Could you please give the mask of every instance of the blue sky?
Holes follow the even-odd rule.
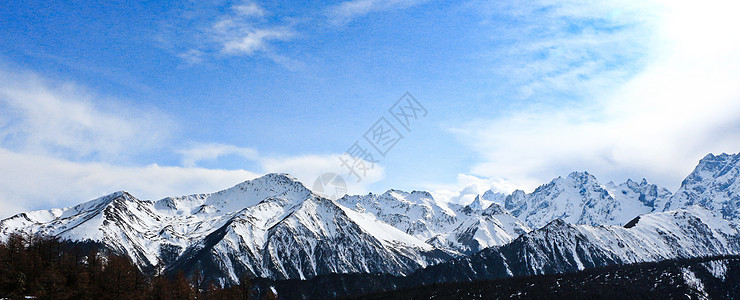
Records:
[[[507,192],[515,188],[528,189],[574,170],[588,170],[605,182],[644,177],[674,190],[704,153],[739,152],[738,56],[737,25],[726,2],[701,4],[670,1],[545,1],[499,2],[487,1],[357,0],[314,3],[265,1],[152,1],[128,3],[10,0],[0,3],[0,202],[5,213],[70,205],[123,188],[143,198],[219,190],[267,172],[289,172],[310,185],[323,172],[343,172],[338,157],[365,133],[408,90],[428,111],[359,184],[350,179],[350,193],[381,192],[389,188],[433,190],[439,198],[462,202],[490,187]]]

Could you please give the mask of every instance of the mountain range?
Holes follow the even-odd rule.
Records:
[[[602,184],[589,172],[575,172],[540,186],[530,193],[519,190],[506,194],[488,191],[478,196],[471,204],[464,205],[437,200],[428,192],[390,190],[382,194],[349,195],[333,200],[321,197],[287,174],[269,174],[216,193],[171,197],[153,201],[139,199],[123,190],[72,207],[21,213],[0,221],[0,241],[15,232],[55,236],[70,242],[91,243],[129,257],[142,271],[195,274],[222,285],[234,285],[246,276],[274,279],[308,279],[320,275],[340,273],[374,273],[414,277],[425,283],[461,281],[577,271],[594,267],[692,257],[740,254],[739,212],[740,198],[740,154],[708,155],[703,158],[675,193],[644,180]]]

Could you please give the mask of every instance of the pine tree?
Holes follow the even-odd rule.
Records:
[[[173,293],[176,300],[189,300],[194,299],[193,289],[190,283],[186,278],[183,272],[179,271],[175,277],[173,284]]]

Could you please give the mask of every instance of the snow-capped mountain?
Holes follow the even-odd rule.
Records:
[[[501,206],[505,206],[505,200],[508,195],[500,192],[494,192],[493,190],[489,190],[480,195],[476,196],[474,200],[470,205],[477,208],[482,209],[491,205],[489,204],[495,203]]]
[[[740,154],[723,154],[718,155],[709,154],[702,159],[694,170],[682,183],[679,189],[666,205],[670,209],[684,207],[691,205],[699,205],[706,208],[723,217],[736,223],[740,223]]]
[[[447,254],[422,241],[376,219],[371,215],[348,210],[327,199],[316,196],[295,179],[283,174],[269,174],[216,193],[164,198],[155,202],[141,200],[125,192],[118,192],[69,208],[21,213],[0,222],[0,238],[14,231],[20,231],[58,236],[66,240],[98,243],[116,252],[128,255],[141,269],[164,268],[172,272],[183,270],[190,272],[199,271],[224,283],[235,283],[245,271],[250,276],[277,278],[306,278],[325,273],[360,272],[403,274],[451,258]]]
[[[517,237],[531,230],[526,224],[510,214],[499,205],[495,203],[491,203],[485,210],[476,210],[473,205],[460,208],[459,206],[453,205],[452,207],[457,208],[458,213],[457,218],[460,223],[453,231],[447,234],[441,234],[430,240],[430,244],[443,248],[456,249],[463,253],[469,254],[477,252],[487,247],[498,246],[508,243]]]
[[[430,267],[413,275],[427,283],[440,282],[468,281],[480,279],[555,273],[573,272],[589,268],[608,265],[658,261],[668,259],[733,254],[740,254],[740,243],[738,231],[731,226],[729,222],[700,207],[690,207],[685,209],[642,215],[632,221],[625,227],[613,225],[605,226],[576,225],[557,219],[543,227],[521,236],[509,244],[499,247],[492,247],[472,255]]]
[[[382,194],[348,195],[336,200],[340,204],[358,212],[370,214],[376,218],[404,232],[439,248],[455,252],[470,254],[490,246],[502,245],[509,242],[520,235],[530,230],[525,224],[494,203],[485,209],[478,198],[468,206],[434,200],[431,194],[427,192],[414,191],[410,193],[396,190],[390,190]]]
[[[144,202],[125,192],[117,192],[73,207],[43,211],[36,211],[18,214],[0,222],[0,232],[3,238],[13,231],[19,231],[46,235],[57,236],[64,240],[92,242],[103,244],[115,251],[127,254],[135,263],[143,268],[150,268],[157,259],[159,245],[163,239],[152,228],[157,225],[160,216],[154,209],[151,202]]]
[[[600,184],[596,178],[587,172],[574,172],[565,177],[559,177],[544,185],[540,186],[532,192],[528,194],[520,190],[515,191],[504,199],[505,208],[513,215],[524,221],[532,228],[539,228],[556,219],[560,219],[573,224],[602,225],[623,225],[638,215],[655,211],[663,211],[662,207],[671,194],[668,190],[649,183],[644,179],[638,183],[631,180],[618,185],[611,182],[605,185]]]
[[[623,208],[620,212],[623,214],[616,217],[622,220],[634,217],[634,212],[646,213],[651,212],[661,212],[666,210],[666,205],[672,194],[669,190],[654,184],[650,184],[645,178],[638,182],[629,179],[625,182],[618,185],[612,182],[607,183],[605,186],[609,193],[620,203]]]
[[[701,160],[675,195],[645,180],[602,184],[588,172],[574,172],[565,177],[559,177],[529,193],[518,190],[509,195],[488,191],[467,205],[438,201],[428,192],[390,190],[382,194],[348,195],[334,201],[316,195],[295,179],[285,174],[269,174],[216,193],[163,198],[157,201],[141,200],[126,192],[118,192],[67,208],[21,213],[0,222],[0,240],[17,231],[57,236],[64,240],[96,244],[129,257],[143,270],[154,271],[196,273],[225,285],[237,283],[243,275],[279,279],[305,279],[329,273],[378,273],[406,275],[426,267],[447,272],[433,280],[460,280],[571,271],[597,266],[719,254],[740,254],[739,169],[740,155],[710,155]]]
[[[280,279],[296,278],[303,279],[326,273],[386,273],[403,275],[426,265],[443,261],[449,257],[436,252],[434,248],[368,216],[345,210],[327,198],[311,197],[293,206],[286,205],[285,199],[271,197],[254,206],[242,210],[223,225],[186,249],[168,268],[175,270],[185,270],[189,273],[201,269],[215,278],[226,278],[228,282],[238,282],[241,270],[247,269],[249,275]]]

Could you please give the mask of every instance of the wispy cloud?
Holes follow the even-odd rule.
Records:
[[[569,57],[571,46],[564,47],[566,59],[542,60],[536,69],[554,70],[543,73],[533,73],[534,86],[525,82],[519,87],[530,88],[532,95],[543,95],[555,100],[530,102],[508,110],[499,118],[473,121],[452,130],[484,159],[470,170],[475,174],[504,179],[530,189],[554,177],[575,170],[588,170],[605,180],[623,180],[629,177],[644,177],[675,189],[703,155],[710,152],[738,152],[740,148],[740,86],[740,62],[736,54],[740,49],[740,42],[729,37],[735,35],[740,23],[727,12],[733,10],[716,3],[665,2],[661,8],[636,6],[615,20],[620,25],[601,33],[587,33],[594,45],[574,52],[601,53],[593,57],[582,54]],[[554,5],[553,23],[573,21],[572,17],[591,16],[595,19],[604,19],[604,5],[571,5]],[[612,56],[630,50],[616,45],[647,41],[646,37],[655,42],[644,48],[645,54],[652,62],[636,68],[625,69],[620,59],[612,60]],[[580,63],[602,65],[614,71],[602,72],[600,68],[577,71],[575,76],[563,75],[581,69]],[[532,41],[534,50],[552,42]],[[622,71],[629,74],[613,79],[611,74]],[[610,43],[614,37],[628,40],[615,44]],[[522,73],[533,72],[530,65],[524,65]],[[592,85],[593,81],[604,83]]]
[[[590,97],[602,90],[608,89],[616,83],[626,80],[643,67],[651,48],[654,20],[651,16],[656,5],[643,1],[602,1],[595,3],[578,0],[563,1],[534,1],[524,5],[518,2],[491,2],[477,3],[472,9],[484,15],[483,28],[488,28],[493,46],[489,52],[482,55],[494,66],[489,70],[514,90],[513,97],[520,100],[551,101],[563,99],[563,95],[573,98]]]
[[[310,188],[316,179],[324,173],[333,172],[344,176],[346,172],[340,165],[339,155],[261,156],[255,149],[217,143],[194,143],[176,152],[182,158],[182,166],[138,165],[129,157],[138,153],[162,148],[170,133],[169,128],[177,126],[167,115],[143,111],[111,104],[107,109],[102,109],[100,104],[109,102],[102,97],[70,82],[52,81],[34,72],[10,71],[4,67],[0,74],[0,218],[25,210],[70,206],[118,190],[126,190],[143,199],[157,199],[167,196],[218,191],[267,172],[286,172],[294,175]],[[202,168],[199,163],[216,161],[235,155],[255,162],[257,170],[227,170]],[[359,183],[345,175],[349,192],[364,193],[369,185],[383,179],[383,167],[377,164]]]
[[[232,4],[215,12],[210,12],[214,7],[200,8],[193,8],[165,26],[166,31],[172,31],[169,37],[161,36],[164,45],[182,50],[177,55],[189,64],[197,64],[218,57],[230,56],[263,57],[290,68],[296,67],[296,63],[280,54],[276,43],[292,40],[297,34],[290,23],[282,23],[268,19],[271,14],[257,3],[248,1]],[[188,36],[187,40],[182,40],[182,36]],[[177,26],[178,23],[185,23],[181,26]],[[175,44],[182,44],[179,48]]]
[[[142,198],[154,199],[176,194],[211,192],[253,177],[254,173],[242,170],[211,170],[194,167],[164,167],[156,165],[138,166],[131,161],[133,156],[160,148],[168,141],[175,123],[165,114],[154,112],[149,109],[128,107],[115,100],[107,99],[71,82],[48,79],[37,73],[12,69],[2,64],[0,71],[0,174],[0,218],[25,210],[69,206],[118,190],[127,190]],[[207,149],[187,153],[192,160],[208,159]],[[238,151],[246,155],[246,150],[226,148],[220,151]]]
[[[408,8],[427,1],[428,0],[353,0],[343,2],[331,7],[326,11],[330,22],[335,25],[341,25],[346,24],[357,18],[371,13]]]
[[[167,196],[212,192],[232,186],[242,181],[257,177],[257,174],[242,170],[214,170],[201,168],[167,167],[154,164],[146,166],[124,166],[101,162],[76,162],[42,155],[14,152],[0,147],[0,164],[3,170],[0,174],[0,219],[19,212],[37,209],[47,209],[74,205],[119,190],[125,190],[142,199],[158,199]]]
[[[244,3],[238,4],[232,7],[236,14],[243,17],[260,17],[265,15],[266,13],[264,9],[255,3],[248,2]]]
[[[293,37],[295,33],[287,26],[273,26],[269,24],[264,24],[262,18],[267,12],[255,3],[247,3],[233,5],[230,12],[223,15],[211,26],[211,33],[214,39],[221,44],[221,51],[226,54],[237,55],[252,55],[259,51],[269,51],[269,44],[273,41],[283,41],[288,40]]]
[[[249,160],[256,160],[260,158],[257,151],[251,148],[241,147],[217,143],[208,144],[204,143],[198,143],[188,148],[176,151],[182,155],[182,164],[186,167],[195,167],[199,161],[213,161],[221,157],[228,155],[237,155]]]
[[[425,184],[431,192],[435,199],[443,201],[467,205],[473,201],[475,197],[484,193],[489,190],[506,194],[514,191],[517,187],[506,181],[496,178],[484,178],[467,174],[458,174],[455,183],[445,184]]]
[[[361,174],[363,176],[359,182],[357,177],[349,173],[347,168],[342,166],[340,159],[341,154],[317,155],[310,155],[305,155],[286,157],[273,157],[260,159],[260,162],[265,172],[286,172],[291,174],[311,188],[318,177],[326,173],[334,173],[343,177],[346,183],[349,194],[361,194],[368,192],[368,186],[381,180],[384,178],[384,167],[376,163],[373,168]],[[371,162],[365,162],[367,166],[371,166]]]
[[[13,71],[4,67],[0,72],[0,107],[3,111],[0,115],[0,146],[29,152],[49,154],[74,159],[83,159],[98,158],[113,159],[137,154],[157,145],[169,137],[174,125],[164,114],[127,107],[114,100],[104,100],[94,93],[70,82],[48,80],[33,72]],[[149,132],[141,136],[140,132]],[[100,103],[106,103],[103,108]]]
[[[340,158],[343,154],[328,154],[322,155],[306,154],[290,156],[280,155],[260,155],[256,149],[217,143],[197,143],[177,151],[182,157],[182,166],[187,167],[198,167],[199,162],[215,162],[230,155],[235,155],[253,162],[259,170],[253,170],[262,173],[289,173],[311,188],[319,176],[328,173],[336,173],[345,179],[349,193],[364,193],[368,191],[368,186],[383,179],[384,175],[384,169],[382,165],[365,161],[366,166],[374,166],[361,174],[362,178],[358,181],[358,177],[350,173],[347,167],[342,165]]]
[[[232,30],[238,31],[238,33],[228,32],[223,32],[222,39],[223,37],[223,46],[222,51],[227,54],[240,54],[251,55],[258,51],[265,51],[271,41],[284,41],[290,39],[294,34],[290,29],[284,28],[271,28],[267,29],[251,28],[237,28]]]
[[[188,49],[188,50],[182,53],[178,54],[178,58],[179,57],[187,63],[191,65],[193,65],[201,63],[204,61],[206,55],[207,54],[202,51],[197,49]]]
[[[79,162],[42,155],[17,152],[0,147],[0,164],[2,168],[0,175],[0,219],[22,211],[71,206],[119,190],[125,190],[142,199],[160,199],[167,196],[171,196],[213,192],[230,187],[240,182],[258,177],[267,172],[280,172],[289,173],[297,178],[309,188],[313,188],[317,178],[323,174],[332,172],[344,177],[349,193],[357,194],[367,192],[367,186],[383,179],[383,168],[377,164],[359,183],[345,173],[339,164],[338,155],[314,155],[292,156],[258,159],[263,169],[257,172],[238,170],[208,169],[195,166],[186,167],[150,165],[142,166],[114,164],[103,162]],[[188,153],[192,157],[212,157],[213,155],[202,153],[225,153],[234,150],[232,146],[223,146],[226,150],[202,151],[201,155],[194,155],[195,151]],[[246,149],[237,149],[241,152]]]

